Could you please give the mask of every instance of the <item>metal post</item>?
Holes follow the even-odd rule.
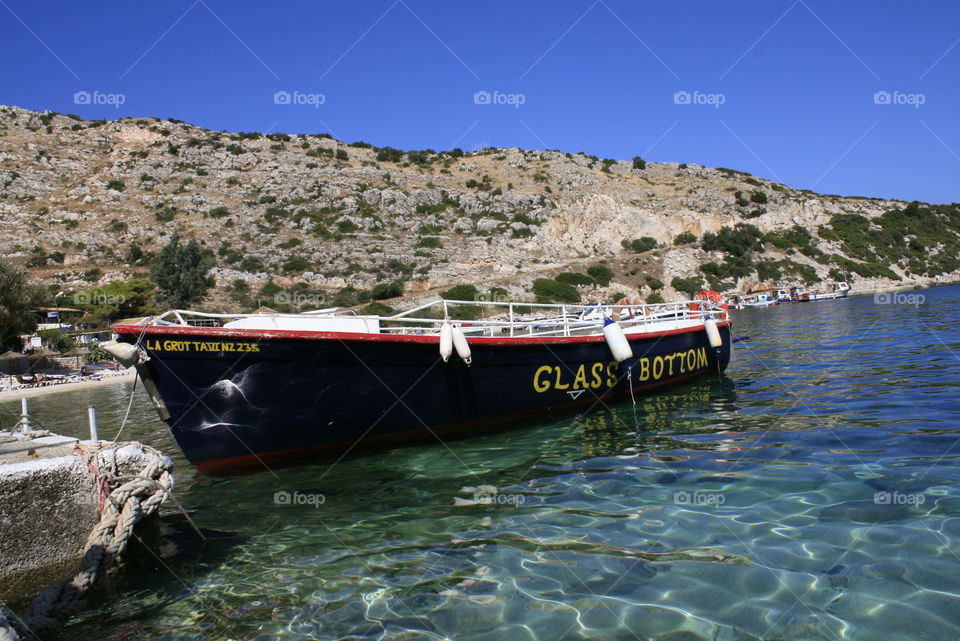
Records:
[[[31,430],[29,419],[28,403],[28,399],[24,396],[21,400],[20,430],[27,432]]]
[[[88,418],[89,424],[90,440],[94,442],[99,442],[99,438],[97,426],[96,413],[96,408],[91,404],[88,408]]]

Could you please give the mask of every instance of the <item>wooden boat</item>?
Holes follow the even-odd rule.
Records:
[[[216,472],[256,469],[272,464],[354,452],[367,447],[418,439],[437,439],[450,434],[485,434],[495,427],[637,395],[724,370],[730,360],[730,315],[718,294],[703,292],[693,301],[652,305],[534,305],[526,303],[438,300],[393,316],[362,315],[338,308],[295,314],[265,313],[227,315],[175,310],[136,322],[124,322],[113,327],[119,340],[103,346],[127,366],[135,366],[153,403],[188,459],[200,469]],[[484,310],[481,320],[457,320],[458,312]]]

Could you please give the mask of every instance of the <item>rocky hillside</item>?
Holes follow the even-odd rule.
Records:
[[[216,132],[171,120],[84,121],[74,116],[0,107],[0,255],[28,267],[35,278],[69,289],[143,276],[156,253],[173,234],[198,240],[216,261],[213,271],[218,287],[206,306],[234,307],[243,292],[310,291],[312,303],[344,299],[345,294],[399,281],[407,293],[425,293],[464,283],[501,287],[512,296],[530,296],[534,280],[564,273],[583,299],[619,295],[683,297],[674,287],[708,285],[733,292],[775,285],[810,284],[845,276],[857,290],[956,281],[960,273],[955,242],[960,238],[960,206],[930,207],[888,200],[818,195],[729,169],[596,158],[582,153],[494,148],[472,153],[397,150],[335,140],[328,136]],[[610,275],[570,278],[600,264],[609,268]]]

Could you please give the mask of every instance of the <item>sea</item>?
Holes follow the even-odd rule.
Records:
[[[458,440],[438,441],[303,466],[224,478],[200,475],[185,461],[141,389],[130,382],[31,398],[31,412],[44,427],[84,437],[88,404],[97,407],[101,437],[142,440],[175,459],[177,502],[167,504],[164,524],[170,543],[118,576],[63,632],[62,639],[197,641],[225,639],[603,641],[798,640],[957,640],[960,633],[960,286],[734,311],[734,358],[728,370],[672,389],[500,432]],[[0,404],[0,425],[14,423],[19,402]]]

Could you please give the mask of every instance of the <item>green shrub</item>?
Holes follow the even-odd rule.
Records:
[[[582,273],[570,272],[567,272],[556,275],[555,280],[559,282],[575,286],[586,285],[591,285],[595,282],[593,278]]]
[[[659,292],[653,292],[647,299],[647,304],[658,304],[666,302],[664,298]]]
[[[647,236],[629,241],[625,240],[621,242],[625,249],[629,249],[637,253],[642,253],[654,249],[658,247],[658,242],[654,238]]]
[[[478,290],[473,284],[462,284],[453,287],[441,293],[441,297],[448,300],[462,300],[467,301],[472,300],[476,300],[478,295]]]
[[[650,275],[645,275],[645,284],[655,291],[663,288],[664,284],[661,280],[657,278]]]
[[[416,246],[418,247],[439,249],[443,247],[442,241],[436,237],[422,237],[418,242]]]
[[[114,190],[120,192],[124,191],[125,185],[123,181],[115,179],[109,181],[106,186],[107,189]]]
[[[221,206],[216,208],[209,210],[208,215],[213,218],[221,218],[227,216],[229,213],[228,208]]]
[[[754,250],[762,251],[764,235],[753,225],[745,223],[738,223],[733,228],[722,227],[716,235],[710,232],[705,233],[701,242],[701,247],[706,251],[715,251],[719,250],[733,256],[743,256]]]
[[[751,194],[750,199],[753,203],[764,204],[768,202],[768,198],[764,192],[760,190],[754,190]]]
[[[283,271],[288,273],[293,272],[302,272],[310,268],[310,263],[304,258],[300,256],[294,256],[285,261],[282,266]]]
[[[676,290],[687,294],[692,298],[697,293],[703,289],[701,279],[696,277],[684,278],[674,277],[671,282],[671,286]]]
[[[682,232],[675,237],[673,243],[676,246],[694,243],[698,239],[695,235],[689,232]]]
[[[644,170],[646,167],[646,162],[639,156],[635,156],[632,160],[632,165],[633,169],[638,170]]]
[[[389,147],[384,147],[379,149],[378,147],[376,159],[381,162],[399,162],[403,159],[404,153],[402,150]]]
[[[588,268],[587,272],[596,282],[602,286],[607,286],[613,278],[614,274],[612,270],[605,265],[597,264]]]
[[[399,281],[394,281],[389,283],[382,283],[375,286],[371,291],[371,295],[374,300],[380,300],[399,297],[403,295],[403,284]]]
[[[533,281],[533,290],[538,302],[550,303],[552,302],[573,304],[580,302],[580,296],[575,287],[566,283],[562,283],[552,279],[540,278]]]
[[[360,310],[362,314],[368,315],[385,316],[390,316],[396,313],[395,309],[381,302],[371,302]]]

